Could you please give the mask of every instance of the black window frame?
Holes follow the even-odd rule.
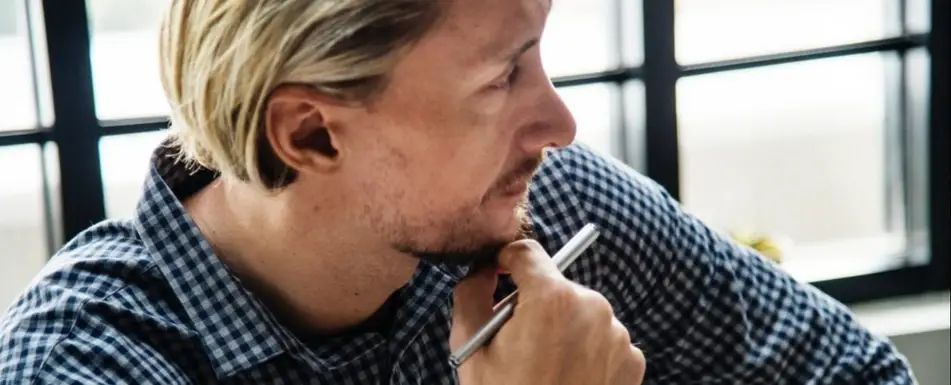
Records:
[[[677,64],[674,45],[675,1],[642,0],[643,38],[643,63],[636,67],[621,65],[615,70],[555,78],[552,82],[559,87],[611,82],[619,86],[631,81],[642,81],[644,86],[645,116],[644,158],[646,175],[660,183],[676,198],[680,195],[676,86],[678,79],[695,75],[875,52],[896,52],[901,59],[911,49],[927,49],[930,54],[930,89],[927,125],[928,159],[928,251],[931,259],[926,265],[910,266],[877,273],[812,282],[814,286],[843,302],[850,303],[948,289],[951,285],[951,210],[949,206],[949,149],[949,108],[932,108],[949,103],[948,70],[950,66],[947,47],[951,46],[948,23],[939,16],[949,14],[949,1],[931,0],[931,32],[913,35],[903,28],[898,37],[804,50],[687,65]],[[90,26],[85,1],[42,0],[42,6],[55,122],[51,126],[11,132],[0,132],[0,147],[21,144],[56,145],[60,174],[60,197],[51,196],[48,186],[44,186],[46,218],[50,219],[55,205],[59,209],[57,221],[47,220],[48,247],[50,254],[63,243],[106,216],[102,171],[100,167],[99,141],[102,137],[159,131],[169,126],[164,117],[100,121],[96,114],[90,55]],[[624,115],[624,92],[620,92],[621,129],[614,132],[619,159],[634,163]],[[899,16],[904,27],[905,0],[901,0]],[[616,0],[617,9],[622,10],[620,0]]]

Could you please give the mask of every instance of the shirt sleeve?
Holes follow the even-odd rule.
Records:
[[[658,185],[620,163],[596,155],[582,147],[572,146],[557,155],[588,220],[601,228],[602,253],[597,271],[597,287],[613,304],[618,318],[630,329],[633,343],[647,356],[647,383],[890,384],[914,384],[913,376],[906,361],[889,342],[861,327],[847,308],[811,286],[797,281],[750,249],[734,243],[709,228],[688,213]]]
[[[165,359],[163,350],[168,348],[151,336],[162,335],[159,327],[135,334],[131,325],[140,320],[98,317],[96,311],[87,311],[93,307],[103,307],[109,305],[68,295],[55,296],[60,288],[44,287],[32,287],[20,302],[15,305],[0,322],[0,385],[13,384],[51,385],[74,384],[159,384],[168,385],[183,384],[191,382],[172,361]],[[116,321],[114,326],[107,321]]]

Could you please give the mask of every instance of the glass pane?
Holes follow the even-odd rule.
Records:
[[[930,210],[929,206],[928,179],[929,140],[928,133],[930,123],[929,104],[931,82],[930,69],[931,58],[927,48],[917,48],[908,51],[905,58],[907,82],[906,106],[908,114],[905,141],[907,166],[905,170],[907,187],[906,193],[909,242],[912,249],[912,263],[926,263],[930,259],[929,242],[929,228]]]
[[[676,0],[676,53],[679,63],[692,63],[850,43],[885,37],[888,33],[897,31],[898,18],[894,15],[896,0],[719,0]]]
[[[886,76],[886,60],[896,60],[893,55],[868,54],[685,78],[677,84],[682,174],[682,197],[687,208],[714,227],[729,232],[750,230],[792,240],[786,264],[804,279],[867,268],[876,255],[881,255],[878,269],[896,261],[889,254],[904,251],[905,239],[901,229],[891,230],[888,221],[886,130],[887,91]],[[800,269],[805,257],[822,256],[825,270],[819,271],[814,263]]]
[[[625,84],[623,89],[625,101],[625,124],[627,147],[627,164],[634,169],[642,173],[646,173],[646,142],[645,99],[643,82],[636,80]]]
[[[91,26],[91,57],[97,114],[100,119],[136,118],[168,115],[169,109],[160,84],[158,64],[158,27],[168,0],[88,0],[87,4]]]
[[[543,62],[550,77],[602,71],[617,66],[618,58],[617,30],[614,18],[614,0],[558,0],[553,3],[541,44]]]
[[[613,145],[617,125],[617,104],[618,90],[614,84],[602,83],[588,85],[558,88],[558,92],[564,102],[571,112],[575,120],[577,128],[576,140],[590,146],[595,150],[607,155],[618,155]]]
[[[623,64],[626,66],[640,66],[643,62],[643,13],[641,0],[620,0],[621,4],[620,11],[622,39],[622,46]]]
[[[50,197],[49,206],[50,212],[48,217],[48,221],[54,224],[49,235],[50,239],[50,249],[54,251],[59,248],[65,243],[62,224],[63,222],[62,212],[60,163],[58,153],[58,146],[53,142],[48,142],[43,145],[43,153],[45,161],[47,185],[50,192]]]
[[[149,160],[153,151],[168,134],[164,131],[104,137],[100,141],[101,163],[103,178],[107,218],[127,218],[132,216],[149,168]]]
[[[931,0],[906,0],[906,25],[908,32],[915,33],[926,33],[931,31]]]
[[[40,151],[38,145],[21,145],[17,146],[0,147],[0,214],[0,281],[0,311],[10,305],[41,268],[47,259]]]
[[[27,19],[23,1],[9,0],[0,0],[0,59],[0,108],[3,112],[0,116],[0,131],[36,128],[37,124],[37,113],[33,80],[33,75]]]

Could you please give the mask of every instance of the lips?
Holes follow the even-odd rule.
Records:
[[[523,196],[527,191],[531,179],[542,162],[544,155],[527,158],[520,162],[493,190],[497,193],[506,197]]]

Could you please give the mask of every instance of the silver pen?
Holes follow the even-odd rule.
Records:
[[[464,343],[461,347],[451,354],[450,361],[456,368],[493,337],[514,312],[517,290],[497,304],[494,315]],[[595,240],[599,234],[594,224],[587,224],[552,257],[559,271],[564,272]]]

